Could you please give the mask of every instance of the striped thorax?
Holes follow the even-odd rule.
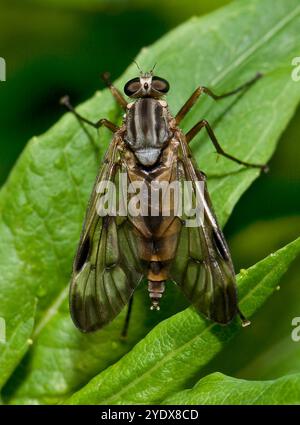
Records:
[[[126,129],[125,140],[135,154],[141,165],[148,166],[155,164],[162,150],[170,139],[172,134],[169,128],[168,119],[168,112],[166,102],[151,98],[139,98],[128,110],[126,117]]]

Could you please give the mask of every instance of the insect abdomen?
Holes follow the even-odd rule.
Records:
[[[150,298],[152,303],[150,308],[153,310],[159,310],[160,308],[159,303],[165,289],[165,282],[163,281],[158,281],[160,282],[148,280],[148,289]]]

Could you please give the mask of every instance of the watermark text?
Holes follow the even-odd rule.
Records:
[[[296,82],[300,81],[300,55],[299,57],[295,57],[293,58],[291,63],[294,68],[292,71],[291,76],[292,80]]]
[[[0,81],[4,82],[5,80],[6,82],[6,62],[4,58],[0,57]]]
[[[154,180],[147,182],[142,179],[129,182],[126,173],[120,173],[118,181],[116,183],[109,180],[102,180],[95,189],[98,194],[96,209],[99,216],[123,216],[138,217],[142,216],[161,217],[178,217],[182,219],[186,227],[200,227],[203,223],[203,218],[206,202],[203,181],[162,181]]]
[[[0,343],[5,343],[6,341],[6,323],[4,318],[0,317]]]

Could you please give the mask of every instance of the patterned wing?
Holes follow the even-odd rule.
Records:
[[[219,323],[225,324],[231,321],[238,311],[236,284],[234,269],[228,248],[222,232],[219,227],[214,213],[211,204],[205,181],[205,176],[197,170],[191,160],[185,140],[181,140],[182,150],[182,159],[178,161],[179,173],[184,180],[197,181],[202,181],[204,186],[201,201],[204,212],[200,225],[193,227],[182,226],[176,256],[170,268],[170,277],[182,290],[187,298],[199,312],[203,313],[207,318]]]
[[[86,332],[97,330],[111,321],[122,309],[126,305],[142,278],[142,274],[137,257],[137,251],[131,225],[126,217],[108,215],[101,217],[97,211],[97,204],[99,197],[97,190],[99,183],[106,181],[116,182],[119,174],[122,169],[118,162],[117,141],[113,140],[105,159],[104,164],[97,178],[91,197],[84,224],[78,249],[73,266],[73,272],[70,290],[70,309],[72,318],[75,324],[81,331]]]

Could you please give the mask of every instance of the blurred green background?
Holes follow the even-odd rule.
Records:
[[[5,58],[7,65],[7,81],[0,84],[0,183],[3,184],[28,139],[48,129],[64,112],[58,103],[60,97],[68,92],[75,104],[91,96],[102,84],[99,78],[100,73],[106,70],[111,71],[113,79],[117,78],[132,61],[142,47],[150,44],[174,27],[192,16],[207,13],[230,2],[223,0],[180,1],[170,0],[151,1],[101,0],[52,0],[28,1],[0,0],[0,56]],[[300,232],[300,145],[299,141],[300,125],[300,107],[280,140],[278,149],[270,163],[270,173],[257,180],[239,202],[225,228],[225,232],[231,248],[236,269],[245,268],[297,237]],[[240,334],[208,368],[207,372],[218,370],[246,378],[270,378],[294,371],[300,371],[300,343],[293,342],[290,337],[292,317],[300,316],[299,283],[299,260],[284,278],[281,288],[255,318],[252,326]]]

